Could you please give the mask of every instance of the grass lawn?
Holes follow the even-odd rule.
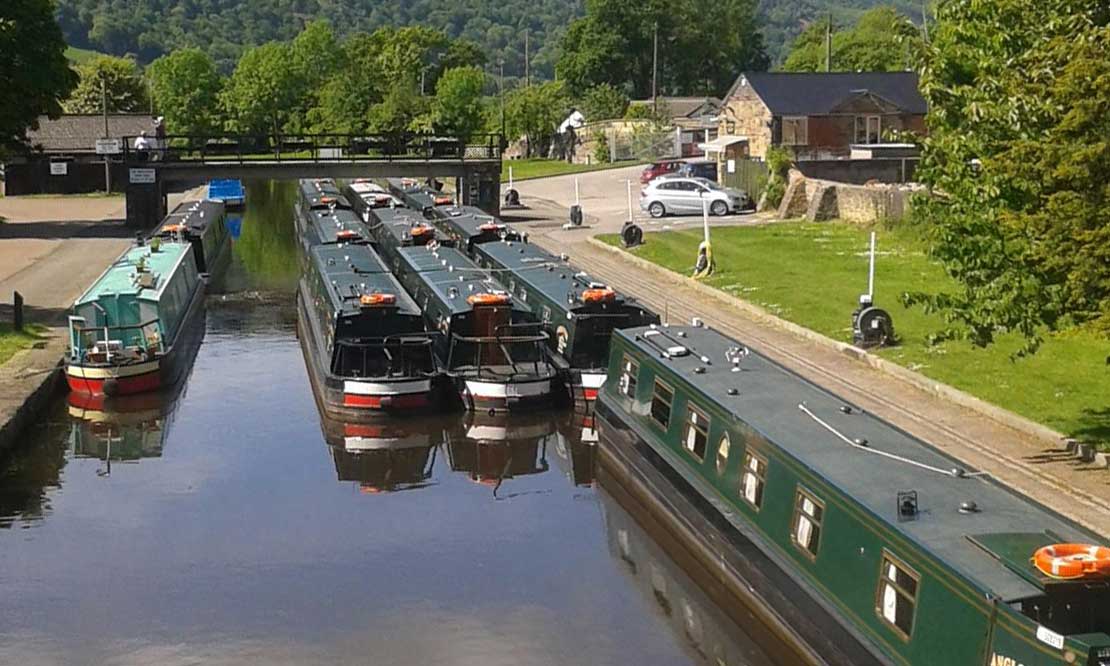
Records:
[[[4,363],[16,353],[31,346],[42,339],[42,328],[34,325],[25,326],[24,331],[20,332],[15,332],[9,322],[0,323],[0,364]]]
[[[913,228],[901,227],[893,230],[879,229],[875,303],[891,313],[901,345],[878,351],[881,356],[1062,432],[1110,448],[1110,408],[1105,401],[1110,392],[1110,370],[1107,366],[1110,342],[1087,331],[1073,331],[1049,337],[1039,352],[1031,358],[1011,360],[1011,353],[1018,348],[1017,336],[1003,336],[994,346],[981,350],[961,341],[933,347],[926,345],[926,336],[942,328],[942,318],[899,305],[898,295],[905,291],[935,289],[953,285],[940,266],[926,257],[924,243]],[[850,314],[867,285],[867,252],[869,229],[838,223],[786,223],[755,227],[714,229],[713,248],[717,271],[706,283],[761,306],[783,318],[844,342],[851,342]],[[702,231],[694,230],[647,234],[645,245],[633,250],[633,254],[689,276]],[[619,246],[616,235],[602,236],[601,240]]]
[[[92,50],[83,49],[71,46],[67,46],[65,50],[65,57],[71,62],[78,64],[84,63],[102,54]]]
[[[514,182],[528,179],[617,168],[629,166],[633,166],[639,162],[630,160],[610,163],[588,164],[570,164],[564,161],[538,158],[531,159],[509,160],[502,160],[502,167],[501,182],[506,183],[509,179],[509,167],[513,167],[513,176]]]

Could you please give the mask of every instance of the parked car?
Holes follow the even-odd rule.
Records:
[[[661,160],[653,163],[644,170],[641,175],[641,184],[647,184],[656,178],[666,174],[674,173],[685,164],[685,160],[679,159],[670,159],[668,160]]]
[[[697,177],[704,178],[714,182],[718,182],[717,163],[711,160],[691,160],[683,164],[676,172],[679,175],[689,178]]]
[[[737,213],[752,207],[750,198],[744,191],[723,187],[712,181],[702,178],[671,177],[656,179],[647,185],[641,192],[640,208],[656,219],[668,214],[700,214],[703,209],[703,198],[709,201],[709,212],[718,217],[732,212]]]

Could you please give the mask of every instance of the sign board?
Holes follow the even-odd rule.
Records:
[[[50,164],[50,175],[55,176],[64,176],[68,175],[68,162],[64,161],[52,161]]]
[[[118,138],[103,138],[96,139],[95,146],[96,155],[113,155],[122,153],[122,141]]]
[[[129,182],[132,184],[152,184],[156,182],[156,170],[151,168],[131,168],[129,171]]]
[[[727,162],[727,173],[736,173],[736,159],[728,159]]]

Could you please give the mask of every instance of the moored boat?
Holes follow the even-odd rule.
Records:
[[[125,251],[74,303],[69,321],[69,349],[66,359],[66,377],[71,391],[99,395],[124,395],[154,390],[174,382],[189,363],[204,334],[203,328],[194,324],[203,320],[204,284],[197,270],[191,243],[171,241],[154,245],[140,244]]]
[[[549,403],[556,374],[544,351],[547,335],[527,307],[501,288],[486,270],[480,268],[454,247],[413,246],[397,249],[399,261],[395,271],[403,286],[421,307],[430,327],[439,331],[437,353],[447,374],[453,380],[465,408],[473,410],[503,410],[542,406]]]
[[[295,205],[295,222],[302,251],[302,268],[307,269],[308,252],[310,248],[319,245],[363,243],[368,241],[366,226],[352,210],[351,205],[331,180],[325,179],[311,179],[299,181],[297,201]]]
[[[433,484],[432,479],[439,444],[442,440],[442,431],[426,424],[407,420],[402,422],[388,421],[373,423],[336,420],[321,410],[321,426],[332,456],[338,481],[355,483],[362,494],[374,494],[422,488]]]
[[[387,182],[389,192],[405,203],[405,205],[430,219],[435,215],[438,208],[455,206],[455,199],[451,195],[439,191],[418,180],[409,178],[389,178]]]
[[[387,264],[396,270],[400,261],[399,248],[419,246],[451,244],[447,238],[437,229],[414,211],[405,207],[388,207],[371,211],[367,224],[369,233]]]
[[[227,209],[240,209],[246,204],[246,192],[241,180],[235,179],[213,179],[208,182],[206,199],[218,201],[224,204]]]
[[[190,242],[193,246],[193,254],[198,272],[204,276],[216,273],[225,266],[230,258],[230,234],[226,224],[225,206],[222,202],[211,200],[184,202],[178,205],[171,214],[167,216],[151,235],[152,239],[157,237],[161,240],[181,240]]]
[[[667,473],[676,487],[697,494],[726,524],[785,572],[880,663],[918,665],[951,664],[1107,666],[1110,660],[1110,551],[1100,550],[1101,538],[851,404],[705,326],[656,326],[615,331],[611,347],[609,380],[599,397],[596,412],[602,445],[641,454]],[[1045,547],[1085,544],[1073,560],[1067,547],[1045,552]]]
[[[550,466],[547,460],[547,444],[555,431],[553,421],[545,416],[533,415],[523,417],[498,414],[473,413],[466,415],[456,428],[448,430],[446,434],[449,465],[452,471],[465,473],[471,481],[494,488],[495,493],[506,480],[516,477],[528,476],[547,472]]]
[[[369,223],[372,211],[379,208],[398,207],[403,207],[404,203],[399,199],[388,192],[385,188],[369,179],[357,179],[346,184],[341,190],[351,204],[353,208],[363,221]]]
[[[433,349],[433,335],[427,332],[420,310],[368,245],[321,245],[310,248],[306,271],[298,286],[298,332],[312,384],[326,412],[335,418],[351,418],[389,411],[423,410],[433,406],[439,372]]]

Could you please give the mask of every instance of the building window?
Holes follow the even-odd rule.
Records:
[[[881,117],[876,115],[871,115],[867,116],[855,116],[855,143],[860,144],[875,144],[881,142]]]
[[[637,380],[639,369],[639,365],[626,354],[622,360],[619,388],[621,394],[632,398],[636,397]]]
[[[791,535],[794,543],[808,555],[812,558],[816,558],[819,547],[824,509],[823,504],[808,492],[799,488],[796,494],[794,513]]]
[[[744,462],[744,470],[741,479],[741,493],[744,499],[757,510],[761,508],[766,481],[767,461],[749,450],[745,455]]]
[[[917,594],[919,586],[919,575],[884,551],[877,595],[876,610],[880,618],[905,639],[909,639],[912,633]]]
[[[673,390],[656,379],[651,406],[651,418],[661,427],[665,430],[668,429],[671,412],[671,404],[673,400]]]
[[[683,445],[692,455],[700,461],[704,461],[708,440],[709,420],[708,416],[695,407],[691,405],[687,407],[685,427],[683,435]]]
[[[781,144],[788,146],[801,146],[808,145],[808,117],[783,117],[782,122],[782,139]]]
[[[736,123],[732,120],[727,120],[726,123],[726,131],[728,135],[734,135],[736,130]]]
[[[716,460],[717,471],[719,475],[723,475],[726,468],[730,452],[730,440],[728,435],[726,432],[719,441]]]

